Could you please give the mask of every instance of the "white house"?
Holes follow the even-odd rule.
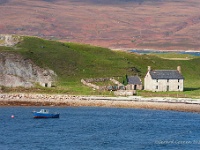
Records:
[[[151,68],[152,67],[148,66],[148,71],[144,79],[144,90],[151,91],[155,91],[153,92],[160,91],[183,91],[184,87],[184,78],[181,73],[181,67],[179,66],[178,65],[177,70],[151,70]]]

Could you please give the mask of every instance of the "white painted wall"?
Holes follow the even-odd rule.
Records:
[[[184,80],[182,79],[181,78],[178,82],[178,79],[168,79],[170,80],[165,79],[161,79],[155,80],[157,79],[152,79],[150,74],[148,71],[144,79],[144,90],[151,91],[155,91],[153,92],[160,91],[183,91],[184,87]]]

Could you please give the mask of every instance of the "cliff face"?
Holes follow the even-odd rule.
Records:
[[[34,86],[35,83],[39,83],[41,85],[45,87],[51,87],[53,82],[55,81],[57,75],[51,70],[41,68],[37,66],[30,60],[25,59],[21,56],[17,54],[5,52],[0,52],[0,86],[15,87],[19,86],[26,87],[30,87]]]

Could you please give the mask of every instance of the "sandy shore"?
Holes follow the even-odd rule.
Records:
[[[61,95],[57,95],[35,94],[25,94],[21,93],[23,94],[0,94],[0,106],[52,106],[73,107],[106,107],[127,108],[147,109],[166,110],[180,111],[189,112],[200,112],[200,100],[196,100],[183,98],[164,98],[160,97],[148,98],[134,96],[124,97],[113,97],[91,96],[83,96]]]
[[[110,101],[106,100],[102,101],[96,100],[83,101],[79,100],[73,100],[75,101],[70,101],[63,103],[42,102],[36,102],[18,101],[14,101],[0,102],[0,106],[49,106],[72,107],[100,107],[127,108],[144,109],[163,110],[177,111],[188,112],[200,112],[200,105],[194,104],[189,104],[173,103],[169,103],[151,102],[144,102],[126,101]]]

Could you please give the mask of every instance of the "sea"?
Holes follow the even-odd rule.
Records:
[[[131,52],[141,54],[151,54],[149,53],[162,54],[170,53],[174,52],[172,53],[182,54],[186,54],[196,56],[200,56],[200,51],[194,51],[190,50],[186,51],[181,50],[171,51],[163,50],[165,51],[161,50],[144,50],[135,49],[131,50],[128,50]]]
[[[138,109],[116,108],[78,107],[0,107],[0,150],[141,150],[168,150],[166,149],[175,150],[195,150],[200,149],[200,114],[196,113],[169,111]],[[60,118],[42,119],[34,119],[32,112],[34,111],[38,111],[42,108],[49,109],[49,111],[60,113]]]

